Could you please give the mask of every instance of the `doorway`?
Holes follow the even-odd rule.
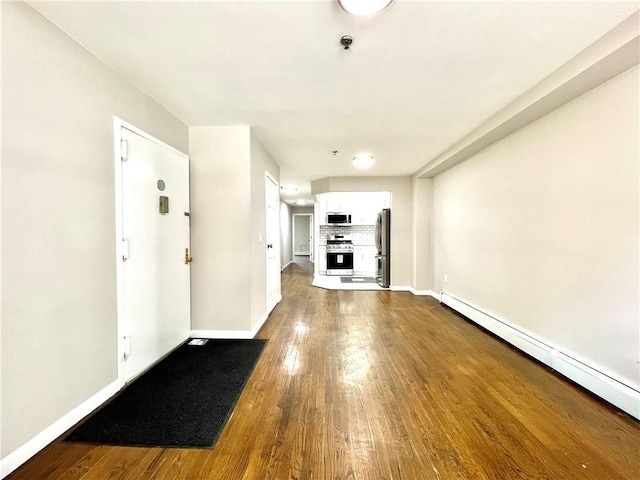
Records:
[[[121,382],[127,382],[141,373],[189,337],[190,331],[190,262],[189,157],[120,119],[114,119],[114,128],[116,175],[116,211],[118,335],[118,371]]]
[[[293,256],[311,256],[313,251],[313,214],[297,214],[293,214],[292,242]]]

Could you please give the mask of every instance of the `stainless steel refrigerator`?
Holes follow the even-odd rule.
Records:
[[[378,213],[375,229],[375,238],[377,251],[376,260],[377,267],[376,276],[377,283],[381,286],[388,288],[390,285],[390,259],[391,213],[391,209],[384,209]]]

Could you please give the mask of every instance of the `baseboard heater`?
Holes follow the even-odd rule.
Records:
[[[640,420],[640,391],[607,374],[536,338],[530,334],[519,329],[515,326],[443,290],[440,294],[440,302],[456,311],[509,343],[530,356],[547,365],[556,371],[634,417]]]

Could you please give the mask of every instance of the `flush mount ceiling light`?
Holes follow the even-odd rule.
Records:
[[[281,191],[286,194],[292,194],[296,192],[298,190],[297,187],[291,186],[281,186]]]
[[[306,201],[304,200],[298,200],[294,202],[297,205],[305,205],[306,203]]]
[[[374,157],[369,154],[357,154],[353,159],[353,163],[355,167],[362,169],[368,168],[372,165],[374,161]]]
[[[342,9],[353,15],[360,16],[368,16],[383,11],[393,0],[337,0]]]

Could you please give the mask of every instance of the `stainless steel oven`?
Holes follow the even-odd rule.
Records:
[[[353,275],[353,245],[351,239],[338,238],[334,239],[328,239],[326,246],[326,259],[327,275],[336,275],[349,276]]]

